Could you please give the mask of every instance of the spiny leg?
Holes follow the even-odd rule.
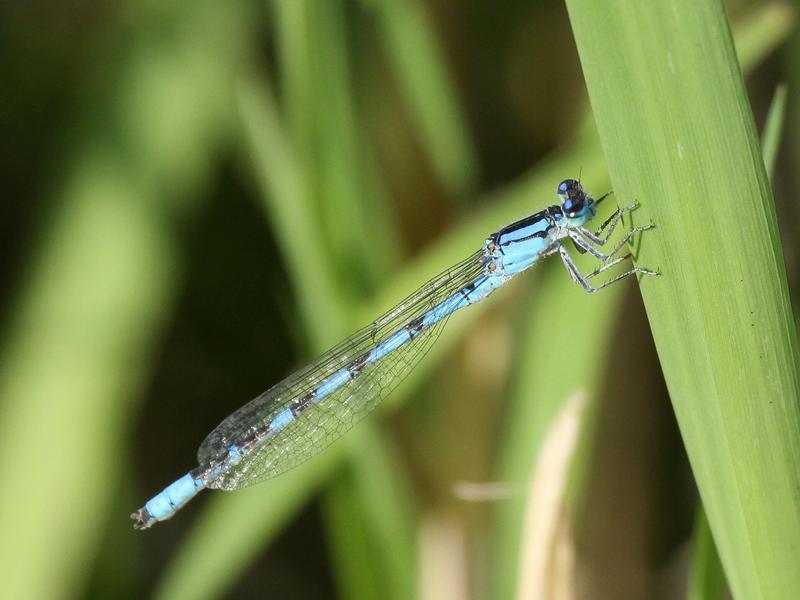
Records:
[[[626,254],[617,258],[610,262],[604,264],[598,268],[584,276],[584,279],[588,280],[605,271],[628,259],[632,256],[629,252]],[[650,270],[642,267],[635,267],[633,270],[642,274],[653,275],[660,275],[659,272]]]
[[[593,291],[597,291],[605,288],[627,277],[638,274],[654,276],[660,276],[659,272],[640,267],[635,267],[623,273],[618,275],[596,287]]]
[[[586,291],[591,293],[595,290],[589,285],[581,275],[565,248],[563,246],[559,246],[559,253],[570,277],[576,283],[583,286]]]
[[[593,233],[585,227],[580,227],[576,229],[589,240],[596,245],[604,245],[610,238],[621,219],[623,215],[634,210],[638,206],[638,202],[626,207],[620,208],[614,213],[606,219],[597,231]],[[610,227],[606,233],[605,237],[599,237],[610,223]]]
[[[588,282],[587,279],[620,262],[628,257],[621,257],[610,263],[601,267],[595,271],[586,276],[582,275],[566,250],[563,246],[559,246],[559,252],[563,262],[572,280],[582,286],[587,293],[593,293],[605,288],[627,277],[635,274],[658,275],[659,273],[643,268],[636,267],[609,280],[596,287],[591,286]]]
[[[649,230],[653,228],[653,224],[632,228],[623,238],[613,250],[605,254],[593,247],[589,241],[585,240],[577,230],[570,230],[568,234],[575,244],[587,251],[600,260],[605,262],[622,250],[632,237],[637,233]]]
[[[630,258],[632,254],[628,253],[604,264],[593,271],[587,274],[583,277],[586,281],[605,271]]]

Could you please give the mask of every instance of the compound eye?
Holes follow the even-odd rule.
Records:
[[[584,206],[584,201],[582,197],[578,196],[579,197],[571,197],[566,200],[562,205],[562,211],[569,217],[575,217],[583,210]]]
[[[572,218],[579,216],[585,210],[586,202],[586,195],[579,181],[572,179],[566,179],[561,182],[558,187],[558,195],[562,201],[561,210],[567,217]]]

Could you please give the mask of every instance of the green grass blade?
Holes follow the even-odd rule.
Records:
[[[704,511],[699,506],[695,526],[692,566],[689,583],[689,597],[694,600],[721,598],[726,589],[726,582]],[[767,172],[771,179],[774,171],[775,159],[780,142],[784,124],[786,93],[786,86],[778,86],[770,106],[762,136],[762,151]]]
[[[384,433],[376,427],[367,427],[356,430],[349,461],[343,472],[328,488],[324,502],[324,512],[329,532],[329,552],[339,583],[340,594],[346,598],[401,600],[413,598],[417,586],[416,567],[416,524],[411,491],[402,475],[402,463],[391,452]]]
[[[313,79],[315,73],[312,56],[313,38],[311,13],[314,6],[313,2],[299,1],[297,2],[275,2],[271,3],[276,23],[276,41],[280,87],[280,95],[285,136],[293,141],[295,160],[310,161],[314,139],[315,92]]]
[[[754,4],[743,14],[737,16],[734,26],[736,49],[742,71],[746,73],[750,71],[760,59],[774,51],[776,44],[776,40],[786,40],[794,30],[796,19],[796,10],[791,4],[781,0]],[[738,27],[739,22],[744,26]]]
[[[567,395],[576,390],[586,390],[591,403],[601,381],[598,369],[602,370],[608,330],[618,317],[622,295],[613,288],[588,299],[578,293],[559,268],[545,274],[541,292],[532,302],[534,308],[523,327],[517,354],[519,364],[507,407],[507,425],[501,437],[498,465],[498,479],[525,487],[535,465],[543,435]],[[512,598],[518,578],[520,538],[525,498],[514,497],[498,505],[495,515],[492,550],[490,554],[490,598]],[[787,34],[783,29],[765,30],[763,24],[774,11],[768,6],[738,23],[736,40],[745,39],[746,43],[737,47],[744,62],[750,69],[764,59]],[[585,180],[603,188],[602,163],[599,159],[584,169]],[[574,357],[576,364],[594,365],[588,370],[563,372],[558,361],[565,356]],[[579,315],[573,322],[554,322],[550,317],[554,313]],[[569,340],[569,347],[551,352],[551,346]],[[593,425],[589,421],[584,426],[588,436],[592,435]],[[769,36],[767,40],[758,39],[754,31],[760,31]],[[592,419],[596,413],[590,407],[583,419]],[[578,478],[581,464],[577,462],[574,469]],[[551,373],[559,373],[559,377],[553,378]],[[600,329],[590,323],[602,324]],[[526,393],[535,388],[536,394]],[[591,310],[582,307],[584,302]]]
[[[693,538],[693,553],[689,576],[689,583],[687,596],[689,600],[721,600],[726,597],[727,587],[724,573],[704,510],[700,508],[697,512]]]
[[[772,179],[774,172],[777,156],[782,136],[781,134],[784,124],[787,91],[785,85],[781,85],[777,87],[771,103],[765,124],[762,136],[762,149],[765,166],[768,176]]]
[[[24,459],[4,461],[0,469],[5,484],[0,495],[0,525],[4,533],[0,553],[4,565],[3,592],[14,598],[70,597],[75,595],[88,568],[118,480],[125,426],[144,374],[130,365],[141,364],[156,336],[175,293],[173,273],[177,257],[159,220],[160,213],[121,165],[104,164],[95,156],[80,156],[72,181],[58,201],[63,205],[42,239],[46,240],[25,290],[4,351],[0,380],[0,449],[12,457],[25,447]],[[80,471],[63,465],[92,465]],[[98,281],[96,273],[117,274]],[[48,432],[45,442],[31,444]]]
[[[466,199],[477,178],[477,157],[471,141],[466,119],[457,97],[456,89],[437,43],[426,4],[417,0],[377,0],[367,5],[376,13],[385,47],[401,92],[404,96],[419,134],[435,170],[447,190],[457,199]]]
[[[0,363],[0,451],[10,459],[0,463],[0,532],[0,562],[3,566],[3,596],[11,598],[55,598],[80,596],[108,517],[126,521],[126,512],[110,513],[127,460],[125,444],[137,399],[150,374],[152,353],[175,299],[182,272],[179,248],[174,244],[173,218],[191,220],[203,207],[197,200],[208,181],[211,160],[234,121],[229,111],[231,65],[239,64],[245,20],[235,6],[204,2],[176,9],[169,19],[160,15],[166,27],[129,40],[112,85],[92,99],[91,119],[77,128],[70,154],[61,167],[64,176],[41,231],[6,339]]]
[[[307,172],[297,159],[295,150],[284,130],[271,93],[265,82],[251,79],[241,82],[239,97],[246,141],[258,167],[254,169],[262,191],[263,205],[271,226],[284,251],[284,259],[291,277],[299,305],[299,312],[309,334],[312,348],[325,348],[344,329],[349,309],[340,291],[334,266],[327,260],[325,248],[319,241],[320,236],[318,221],[312,204]],[[320,302],[317,298],[325,298],[330,302]]]
[[[800,487],[800,388],[798,343],[788,297],[787,285],[771,194],[723,5],[715,0],[676,0],[665,5],[620,0],[599,5],[585,0],[569,0],[568,6],[593,108],[615,189],[621,198],[637,198],[643,203],[633,220],[641,224],[651,218],[658,226],[642,240],[638,262],[661,269],[664,276],[641,281],[641,288],[666,381],[720,556],[735,596],[745,598],[783,598],[800,596],[800,578],[795,567],[800,520],[795,491]]]
[[[353,295],[361,294],[390,257],[398,255],[397,236],[391,220],[376,218],[376,213],[393,214],[385,196],[370,187],[371,177],[366,174],[370,164],[363,158],[348,58],[347,31],[344,8],[339,0],[304,0],[295,2],[275,4],[279,35],[279,67],[287,136],[291,140],[296,162],[305,174],[310,202],[316,213],[317,227],[323,235],[329,262],[339,273],[350,275],[347,290]],[[366,256],[363,250],[366,245],[374,251]]]

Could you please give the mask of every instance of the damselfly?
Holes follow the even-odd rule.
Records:
[[[609,194],[595,200],[586,193],[578,180],[568,179],[560,183],[556,190],[561,202],[507,226],[487,238],[479,251],[430,281],[370,325],[362,329],[227,417],[203,442],[198,451],[199,466],[164,489],[131,516],[138,530],[170,518],[203,488],[230,490],[243,488],[278,475],[315,456],[368,414],[413,368],[436,339],[451,313],[481,301],[516,275],[550,255],[559,254],[572,280],[592,293],[633,274],[656,275],[653,271],[636,266],[593,288],[589,280],[630,257],[622,251],[634,234],[650,229],[652,225],[632,228],[608,253],[602,251],[623,216],[637,205],[619,209],[594,233],[584,226],[595,216],[597,207]],[[582,275],[564,246],[570,239],[579,253],[589,253],[601,262],[597,269]]]

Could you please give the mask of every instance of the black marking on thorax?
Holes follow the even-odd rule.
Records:
[[[502,229],[494,235],[497,246],[502,252],[502,248],[509,245],[526,241],[536,237],[545,239],[556,226],[556,217],[561,217],[562,213],[560,206],[554,205],[507,226]],[[547,221],[547,226],[527,236],[514,239],[510,239],[502,243],[498,242],[502,236],[530,226],[539,221]]]

